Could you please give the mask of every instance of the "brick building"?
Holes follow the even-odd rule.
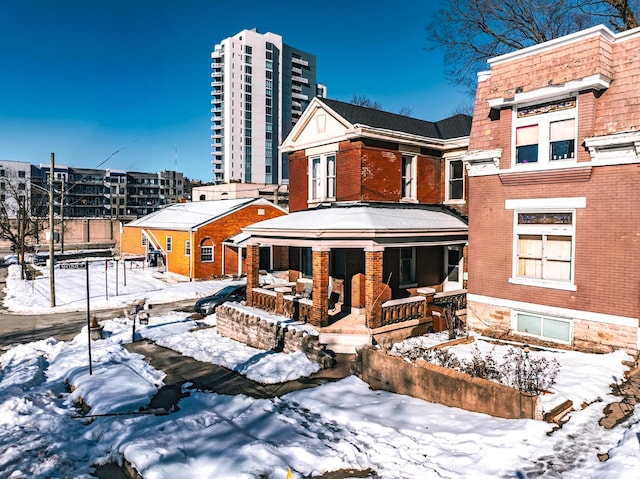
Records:
[[[255,224],[242,229],[248,235],[248,303],[307,321],[315,327],[359,333],[364,343],[384,335],[407,335],[426,330],[430,317],[427,312],[427,298],[444,291],[460,291],[464,288],[463,253],[467,240],[465,177],[462,158],[467,146],[471,118],[460,114],[435,123],[327,99],[315,98],[281,146],[281,151],[289,154],[289,216]],[[258,287],[258,246],[270,243],[279,253],[281,269],[287,270],[295,290],[292,295],[275,295]],[[325,329],[321,341],[331,344]]]
[[[233,254],[223,247],[224,241],[240,232],[242,228],[256,222],[286,214],[285,210],[275,206],[266,199],[249,199],[206,201],[171,205],[124,225],[121,241],[121,249],[123,257],[143,255],[149,261],[163,266],[167,271],[192,279],[209,278],[225,274],[237,274],[234,270],[224,270],[224,264],[238,265],[238,259],[225,258],[225,254]]]
[[[640,283],[633,279],[640,266],[640,188],[640,92],[637,86],[640,70],[636,57],[640,47],[640,29],[617,34],[599,26],[489,60],[490,70],[480,73],[468,154],[469,215],[468,326],[489,335],[586,351],[638,350],[638,318],[640,314]]]

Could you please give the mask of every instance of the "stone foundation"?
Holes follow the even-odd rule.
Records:
[[[324,345],[320,343],[318,333],[312,333],[306,328],[297,328],[293,325],[264,318],[258,315],[237,309],[229,305],[221,305],[216,309],[217,329],[219,334],[258,349],[269,350],[287,353],[302,352],[312,361],[319,363],[322,368],[332,368],[335,362],[333,355]]]
[[[589,353],[607,353],[621,349],[632,355],[638,354],[638,327],[631,327],[577,319],[573,319],[573,337],[570,345],[519,334],[511,329],[511,308],[494,306],[489,304],[469,301],[467,312],[467,321],[468,329],[492,338],[521,342],[560,349],[569,349]]]

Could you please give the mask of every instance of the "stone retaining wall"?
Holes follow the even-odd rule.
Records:
[[[319,363],[323,369],[333,367],[334,363],[333,355],[319,341],[319,336],[308,331],[285,323],[266,319],[258,315],[237,309],[230,305],[221,305],[216,310],[217,332],[222,335],[255,348],[290,353],[301,351],[312,361]]]
[[[421,399],[431,402],[508,419],[526,418],[539,420],[544,419],[540,397],[523,394],[519,390],[487,380],[473,377],[463,373],[422,361],[411,363],[398,356],[392,355],[385,350],[368,347],[360,350],[354,368],[358,375],[374,389],[380,389]]]

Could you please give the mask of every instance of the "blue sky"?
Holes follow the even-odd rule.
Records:
[[[282,35],[284,42],[317,56],[317,80],[327,85],[329,98],[348,101],[357,93],[380,103],[384,110],[396,112],[407,105],[418,118],[434,121],[450,116],[458,106],[471,104],[472,99],[444,80],[441,54],[427,51],[426,29],[431,13],[443,2],[418,0],[353,2],[341,1],[307,2],[244,0],[0,0],[0,159],[49,164],[50,152],[56,152],[56,163],[79,167],[155,171],[174,168],[192,178],[210,181],[210,53],[217,42],[244,29],[256,27],[263,33],[269,31]]]

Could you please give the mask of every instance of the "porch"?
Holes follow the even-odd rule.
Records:
[[[310,324],[327,340],[344,340],[350,334],[350,343],[373,344],[443,328],[441,318],[431,314],[437,294],[460,297],[466,285],[464,276],[464,252],[467,239],[466,224],[460,217],[443,207],[393,204],[381,205],[356,204],[330,207],[294,213],[288,216],[262,222],[242,230],[250,235],[246,243],[247,305]],[[277,252],[278,263],[275,268],[285,271],[290,282],[266,287],[259,285],[260,253],[267,245]]]

